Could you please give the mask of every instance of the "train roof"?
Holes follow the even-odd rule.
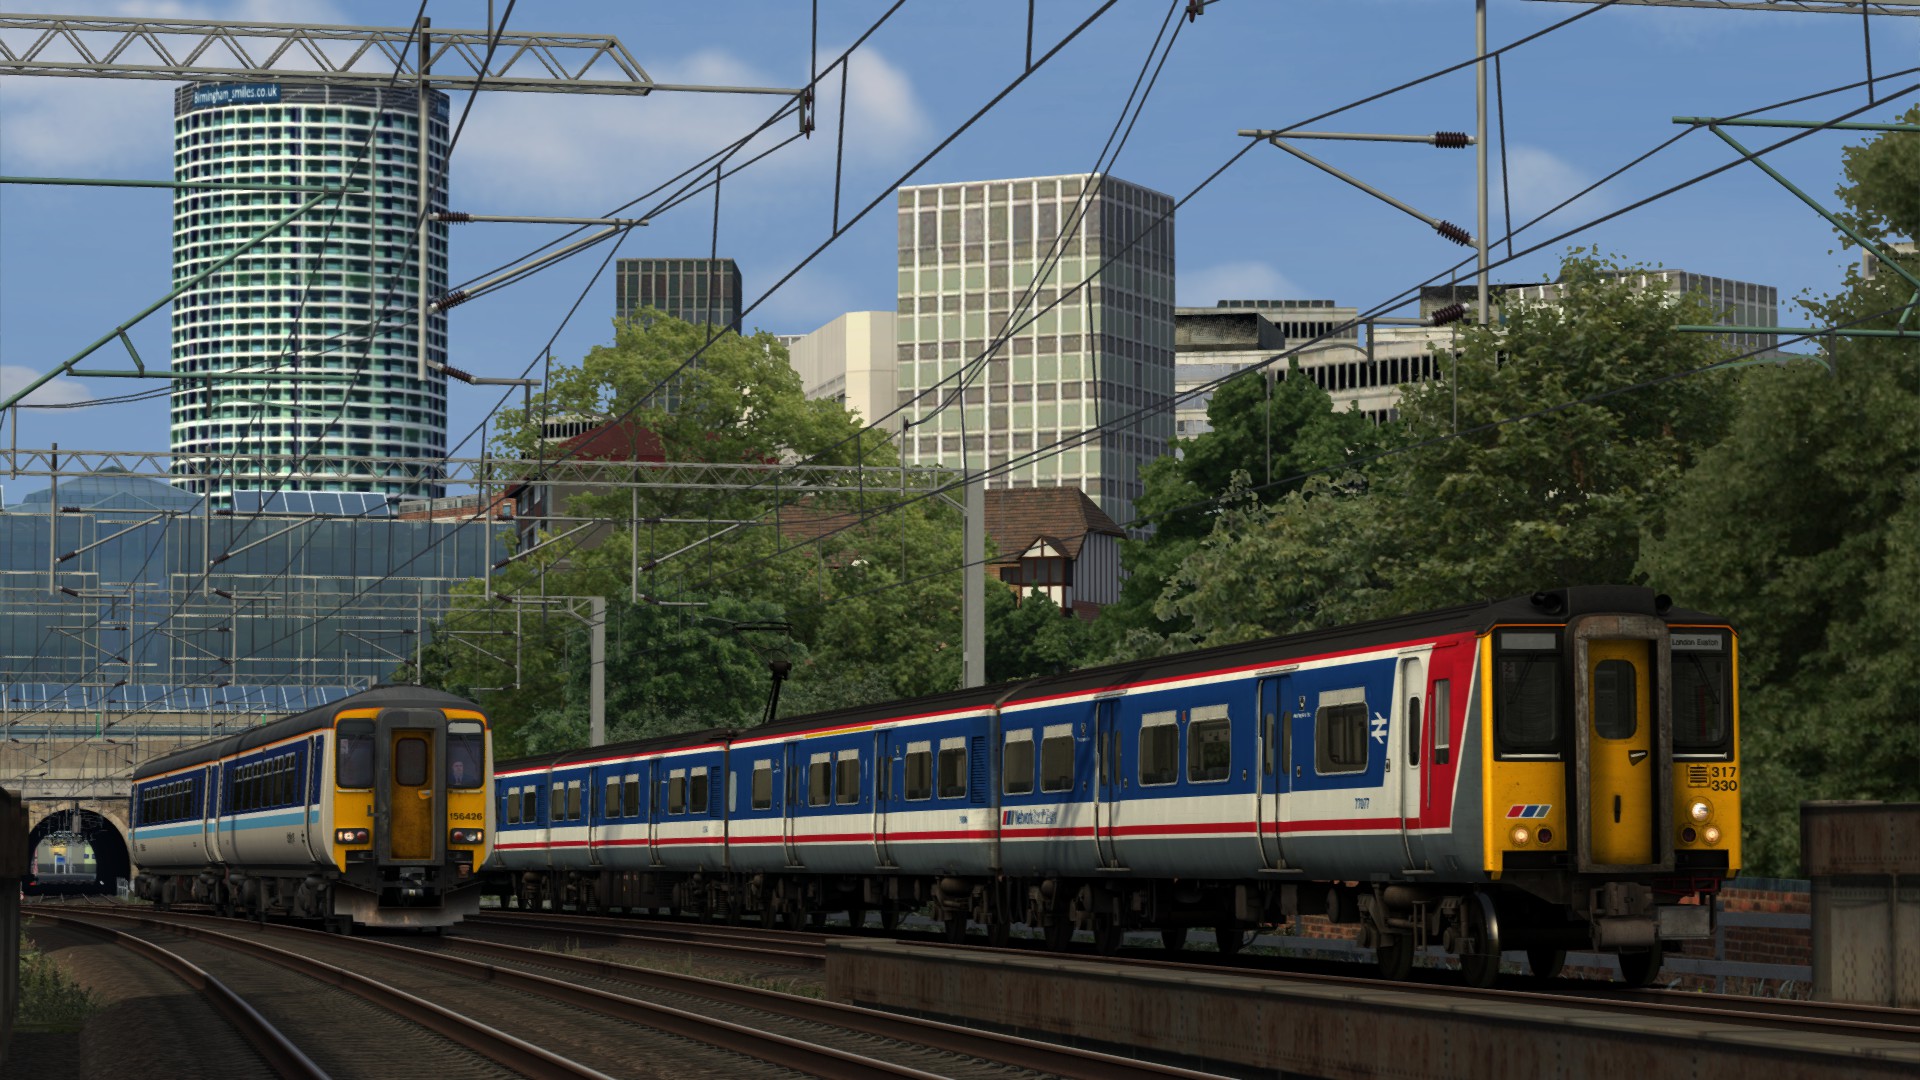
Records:
[[[1363,623],[1078,670],[1061,674],[945,692],[914,699],[799,715],[744,729],[717,729],[524,758],[497,765],[501,771],[671,749],[727,737],[747,738],[893,719],[909,712],[920,714],[988,708],[1014,699],[1076,693],[1123,685],[1150,671],[1155,678],[1178,677],[1260,663],[1279,649],[1336,652],[1453,633],[1481,633],[1501,623],[1562,623],[1585,613],[1612,612],[1658,616],[1670,623],[1718,623],[1724,620],[1697,611],[1673,608],[1650,588],[1630,586],[1578,586],[1406,615]]]
[[[149,759],[135,768],[134,781],[212,760],[331,725],[335,716],[343,710],[388,707],[424,706],[438,708],[459,708],[485,712],[469,700],[436,689],[410,685],[381,685],[317,707],[230,734],[223,735]]]
[[[670,735],[656,736],[593,747],[585,747],[528,756],[505,762],[496,762],[495,771],[500,772],[574,764],[585,761],[595,761],[647,752],[656,753],[727,740],[742,734],[741,728],[722,727]]]

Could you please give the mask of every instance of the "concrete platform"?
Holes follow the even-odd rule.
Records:
[[[1480,1080],[1489,1077],[1642,1080],[1678,1075],[1699,1080],[1826,1080],[1838,1076],[1866,1078],[1920,1076],[1920,1043],[1779,1029],[1755,1024],[1546,1003],[1534,993],[1481,993],[1132,966],[1071,957],[881,941],[846,941],[828,946],[827,995],[831,999],[1246,1076],[1445,1078]]]

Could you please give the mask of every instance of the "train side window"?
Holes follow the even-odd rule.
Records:
[[[1417,694],[1409,697],[1406,714],[1408,743],[1407,758],[1411,766],[1419,766],[1421,762],[1421,731],[1422,723],[1421,698]]]
[[[1595,733],[1602,738],[1615,740],[1631,738],[1637,732],[1637,676],[1632,663],[1626,660],[1613,659],[1600,661],[1595,667],[1593,678],[1593,721]]]
[[[640,787],[638,774],[627,774],[624,779],[624,796],[622,802],[622,808],[623,816],[634,817],[640,815]]]
[[[478,788],[484,785],[484,728],[480,723],[469,721],[452,721],[446,726],[447,783],[449,787],[464,789]]]
[[[1004,794],[1022,795],[1030,794],[1034,787],[1034,756],[1033,729],[1008,730],[1005,734],[1002,757],[1003,789]]]
[[[509,789],[502,797],[504,808],[503,816],[508,824],[517,824],[521,822],[520,805],[521,788],[515,787]]]
[[[556,781],[550,784],[547,813],[549,824],[565,820],[565,786],[563,782]]]
[[[1494,728],[1496,749],[1503,754],[1535,756],[1557,754],[1561,748],[1560,718],[1563,676],[1558,634],[1551,632],[1499,632],[1497,638],[1494,685]]]
[[[938,758],[938,794],[941,799],[962,798],[968,796],[968,752],[963,738],[943,739]]]
[[[836,796],[838,804],[845,805],[859,803],[861,796],[861,775],[860,756],[857,750],[840,750],[837,755]]]
[[[710,811],[708,770],[705,766],[690,769],[689,782],[689,813],[705,814]]]
[[[913,742],[908,744],[904,768],[905,776],[904,797],[910,801],[919,801],[931,798],[933,794],[933,756],[930,742]]]
[[[1325,692],[1320,695],[1315,721],[1316,772],[1323,775],[1362,771],[1367,767],[1369,755],[1368,712],[1362,689],[1353,689]]]
[[[773,781],[772,763],[770,759],[763,759],[753,762],[750,791],[751,808],[757,810],[771,809],[772,803]]]
[[[1144,714],[1139,735],[1139,781],[1143,786],[1171,784],[1178,778],[1178,741],[1177,712],[1171,710]]]
[[[1450,680],[1441,679],[1433,681],[1430,698],[1433,714],[1432,724],[1434,745],[1433,762],[1437,765],[1448,765],[1450,746]]]
[[[336,783],[339,788],[369,788],[373,785],[374,723],[369,720],[343,720],[337,725],[336,734],[337,750]]]
[[[406,737],[397,741],[394,748],[393,774],[395,783],[407,787],[419,787],[428,783],[428,746],[426,740],[416,737]]]
[[[622,817],[621,792],[619,776],[608,776],[605,781],[603,794],[602,817],[609,819]]]
[[[537,823],[539,819],[538,814],[538,789],[532,785],[521,790],[522,807],[521,820],[526,823]]]
[[[826,806],[831,802],[831,768],[830,755],[823,753],[811,755],[807,777],[809,806]]]
[[[1215,705],[1192,709],[1188,727],[1188,782],[1218,782],[1228,780],[1231,768],[1231,724],[1227,705]]]
[[[668,781],[668,813],[672,815],[679,815],[685,813],[685,801],[686,779],[684,770],[675,770],[670,773]]]
[[[1050,725],[1044,729],[1040,755],[1040,778],[1042,792],[1071,791],[1074,785],[1074,747],[1071,724]]]
[[[584,816],[582,781],[569,781],[568,800],[569,819],[574,820],[581,820]]]

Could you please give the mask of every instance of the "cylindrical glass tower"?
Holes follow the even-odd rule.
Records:
[[[199,83],[176,90],[175,180],[265,185],[361,185],[364,193],[326,199],[173,302],[172,369],[180,373],[247,371],[286,373],[284,378],[242,381],[177,381],[171,398],[171,441],[178,484],[225,501],[237,490],[361,491],[433,497],[441,494],[438,469],[368,459],[439,459],[446,449],[446,376],[431,369],[424,383],[417,378],[418,91],[411,86],[359,87],[287,83]],[[178,189],[174,199],[173,281],[181,284],[304,205],[313,192]],[[430,144],[431,207],[446,209],[447,96],[431,94]],[[428,230],[427,296],[440,297],[447,289],[447,227],[433,222]],[[445,314],[428,318],[428,358],[444,364],[447,354]],[[304,380],[301,372],[356,372],[352,383]]]

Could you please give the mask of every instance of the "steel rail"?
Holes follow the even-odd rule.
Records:
[[[445,939],[445,947],[480,952],[501,958],[563,969],[572,973],[604,977],[814,1023],[1069,1078],[1091,1080],[1158,1077],[1211,1078],[1212,1074],[941,1022],[692,975],[638,967],[609,961],[459,936]]]
[[[623,931],[617,922],[575,921],[594,917],[569,916],[553,917],[552,913],[528,913],[522,916],[490,915],[468,916],[461,925],[496,927],[516,932],[550,934],[561,931],[634,942],[638,946],[701,954],[719,959],[768,960],[816,969],[825,967],[825,941],[770,941],[766,946],[746,942],[731,944],[712,940],[711,928],[679,928],[679,933],[662,936],[640,931],[640,924],[629,924]],[[802,951],[780,947],[788,944],[798,945]]]
[[[218,917],[181,915],[162,919],[147,914],[90,911],[89,917],[122,920],[181,934],[264,959],[353,994],[441,1036],[500,1065],[530,1077],[543,1078],[581,1077],[591,1080],[612,1080],[610,1076],[397,988],[340,967],[261,942],[195,925],[191,921],[212,920]],[[219,919],[224,925],[234,920]]]
[[[253,1047],[276,1076],[325,1080],[330,1076],[252,1006],[212,975],[175,953],[129,933],[68,914],[57,914],[35,908],[29,916],[97,935],[160,966],[203,995],[216,1010],[231,1023],[238,1034]],[[90,910],[99,910],[90,902],[84,906]]]
[[[273,930],[371,955],[417,963],[524,993],[531,993],[618,1019],[833,1080],[941,1080],[936,1074],[682,1010],[443,953],[392,945],[366,938],[344,937],[293,926],[274,926]],[[119,916],[189,934],[228,937],[188,923],[219,918],[215,916],[183,915],[164,920],[143,916]],[[325,968],[332,965],[259,943],[245,944]],[[520,1043],[517,1039],[486,1029],[490,1035]],[[582,1066],[575,1075],[600,1076]],[[331,969],[354,978],[363,978],[335,967]],[[397,949],[405,949],[404,957],[394,955]]]

